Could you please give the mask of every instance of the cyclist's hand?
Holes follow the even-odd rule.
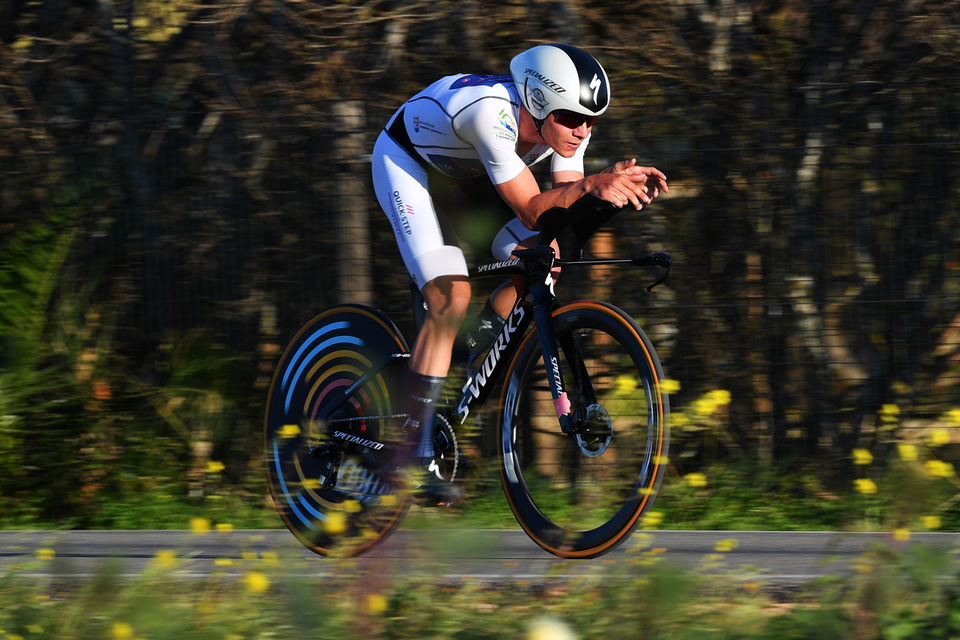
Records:
[[[585,182],[587,192],[618,207],[630,205],[639,210],[659,195],[661,189],[667,191],[666,176],[655,168],[636,165],[636,159],[619,162],[600,173],[589,177]]]
[[[669,192],[666,175],[654,167],[650,167],[638,165],[635,157],[628,160],[620,161],[606,169],[602,173],[613,173],[628,176],[632,179],[643,184],[643,192],[648,197],[642,199],[645,204],[650,203],[663,192]]]

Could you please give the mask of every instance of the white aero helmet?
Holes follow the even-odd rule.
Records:
[[[565,110],[588,116],[600,116],[607,108],[610,101],[610,91],[608,78],[600,63],[591,55],[579,48],[564,44],[550,44],[536,46],[517,55],[511,60],[510,71],[524,106],[533,116],[539,128],[550,113],[557,110]]]

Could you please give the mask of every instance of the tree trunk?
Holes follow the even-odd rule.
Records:
[[[341,161],[339,174],[335,176],[336,182],[336,202],[333,222],[337,241],[338,299],[343,302],[352,302],[369,305],[373,301],[371,271],[372,261],[368,220],[369,183],[367,162],[362,160],[364,154],[368,152],[365,142],[364,129],[365,114],[362,102],[358,100],[344,100],[334,104],[334,129],[337,133],[334,156]]]

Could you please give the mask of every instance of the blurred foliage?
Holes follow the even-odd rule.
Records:
[[[670,1],[512,0],[508,2],[384,0],[363,3],[310,0],[9,0],[0,9],[0,508],[7,522],[113,527],[132,523],[131,513],[159,514],[166,499],[201,511],[219,500],[257,511],[265,493],[258,448],[262,402],[280,346],[315,311],[337,302],[375,300],[412,338],[406,284],[389,226],[369,190],[365,157],[384,122],[404,99],[440,75],[460,71],[503,73],[511,56],[533,43],[558,40],[578,44],[600,57],[613,82],[613,107],[596,128],[588,157],[590,171],[632,155],[670,175],[671,193],[639,217],[621,216],[600,252],[670,251],[677,261],[669,286],[647,296],[636,273],[603,271],[565,275],[563,296],[601,296],[628,310],[649,332],[676,387],[670,484],[714,492],[725,468],[748,468],[757,486],[788,468],[808,469],[806,499],[883,485],[901,445],[918,446],[926,473],[955,488],[960,445],[960,359],[960,118],[958,67],[960,18],[953,2]],[[929,516],[948,513],[956,502],[948,494],[924,504]],[[938,428],[947,435],[934,454],[923,447]],[[854,450],[870,451],[872,464],[857,465]],[[361,150],[343,145],[359,135]]]
[[[878,545],[853,560],[849,569],[823,579],[816,589],[781,589],[746,568],[733,569],[736,538],[720,541],[695,569],[682,570],[666,561],[662,548],[650,548],[651,541],[639,536],[616,564],[599,563],[539,579],[494,582],[393,572],[344,560],[320,578],[299,573],[302,558],[244,552],[241,559],[223,557],[210,577],[181,578],[190,560],[171,549],[158,551],[146,571],[132,579],[124,579],[116,565],[104,564],[95,577],[81,584],[59,577],[56,550],[40,549],[36,558],[0,575],[0,631],[7,639],[56,638],[130,640],[137,638],[189,639],[292,638],[520,638],[528,640],[563,640],[567,638],[835,638],[952,638],[960,632],[960,577],[948,550],[910,544]],[[38,570],[53,571],[51,584],[19,575]]]

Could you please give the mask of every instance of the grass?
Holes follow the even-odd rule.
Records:
[[[325,561],[336,564],[328,575],[303,577],[299,559],[250,554],[220,572],[204,578],[182,577],[176,550],[159,551],[146,571],[134,579],[123,579],[115,565],[105,563],[94,578],[80,583],[56,576],[48,581],[18,577],[29,570],[55,568],[55,557],[42,557],[0,575],[0,638],[7,640],[61,639],[80,640],[212,640],[330,638],[421,638],[563,640],[570,638],[853,638],[952,638],[960,634],[960,575],[948,552],[915,546],[900,550],[879,546],[857,560],[857,571],[777,598],[760,582],[676,569],[638,536],[618,565],[596,561],[576,577],[488,582],[431,576],[426,558],[423,573],[393,573],[383,566],[369,571],[353,560]]]
[[[822,488],[812,474],[797,470],[779,474],[761,471],[739,463],[707,467],[694,483],[671,469],[665,478],[654,505],[644,524],[645,528],[709,530],[872,530],[902,528],[913,530],[960,531],[960,511],[948,507],[956,489],[951,478],[930,478],[901,467],[891,467],[879,479],[876,494],[862,494],[853,486],[843,493],[832,493]],[[250,480],[242,489],[228,483],[212,484],[210,493],[192,500],[170,485],[145,483],[138,495],[101,500],[92,509],[84,528],[125,529],[179,529],[191,518],[202,518],[241,529],[280,528],[284,526],[267,498],[267,487]],[[519,528],[503,494],[495,468],[477,469],[468,498],[462,505],[443,514],[451,527],[470,528]],[[0,528],[56,529],[73,527],[69,519],[46,520],[28,512],[9,511],[0,515]],[[432,527],[430,513],[414,507],[403,524],[406,529]]]

